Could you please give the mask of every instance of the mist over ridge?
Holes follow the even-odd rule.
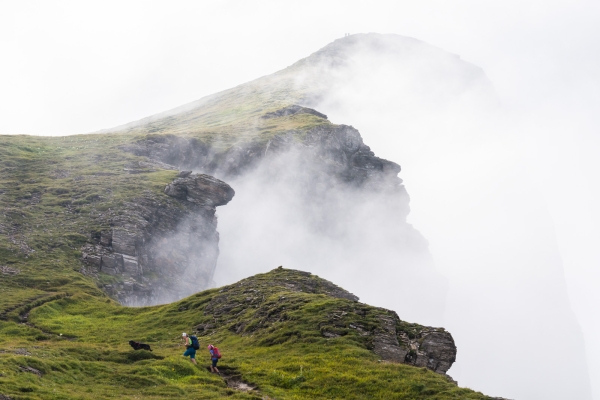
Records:
[[[327,74],[328,90],[311,105],[328,114],[333,122],[344,121],[357,126],[373,149],[382,156],[403,163],[402,173],[411,194],[412,211],[409,218],[428,239],[437,267],[450,281],[445,324],[456,333],[461,352],[454,371],[458,380],[494,393],[517,398],[591,398],[581,330],[570,306],[552,219],[546,208],[542,193],[530,172],[530,154],[540,149],[529,147],[531,142],[519,135],[534,137],[539,133],[527,130],[532,121],[517,119],[497,101],[491,84],[480,69],[462,61],[458,57],[427,46],[410,48],[411,39],[368,34],[359,36],[349,44],[336,46],[352,60]],[[546,350],[559,342],[568,347],[561,357]],[[489,369],[480,368],[481,359],[489,360]]]
[[[414,209],[408,218],[429,240],[437,268],[450,282],[444,320],[430,320],[434,324],[444,324],[456,332],[461,353],[452,371],[460,381],[493,393],[521,398],[563,398],[574,393],[560,382],[569,382],[578,388],[577,398],[589,398],[589,383],[581,332],[571,310],[551,219],[535,182],[527,176],[529,149],[520,134],[527,134],[525,121],[517,121],[497,100],[493,87],[482,69],[427,43],[397,35],[361,34],[341,38],[283,70],[120,129],[127,132],[205,133],[214,144],[226,148],[240,140],[264,142],[288,130],[278,121],[277,125],[260,118],[263,113],[296,103],[327,114],[332,122],[355,125],[378,156],[401,163]],[[220,211],[221,253],[215,278],[220,285],[245,276],[246,271],[260,271],[266,267],[262,260],[291,267],[296,260],[306,259],[317,273],[344,284],[365,300],[395,308],[419,310],[419,306],[401,301],[392,306],[395,291],[404,292],[405,286],[390,283],[402,280],[402,270],[386,266],[372,254],[387,254],[372,247],[365,258],[343,255],[346,242],[336,251],[336,243],[321,239],[302,217],[315,211],[306,208],[297,192],[304,187],[293,180],[297,165],[282,163],[249,172],[248,179],[217,175],[237,187],[238,198]],[[393,278],[385,281],[391,287],[383,292],[369,278],[366,283],[354,277],[361,273],[347,274],[333,265],[369,263],[369,257]],[[557,342],[566,343],[570,349],[558,355],[545,350]],[[542,336],[524,335],[519,327],[529,332],[549,332]],[[478,368],[484,358],[490,368]],[[272,169],[278,171],[277,179],[272,179]],[[532,364],[529,359],[544,360]],[[506,380],[512,383],[506,392]]]
[[[483,71],[453,55],[417,40],[396,35],[363,34],[340,39],[286,69],[199,101],[197,110],[218,110],[226,104],[242,104],[259,99],[273,109],[293,102],[327,113],[332,122],[354,124],[377,154],[404,165],[402,174],[413,196],[413,212],[409,218],[431,243],[438,270],[450,279],[450,289],[444,322],[456,334],[461,352],[454,370],[458,380],[490,392],[521,398],[562,398],[572,391],[559,382],[578,382],[579,398],[589,398],[589,386],[580,330],[570,308],[550,216],[543,210],[541,195],[526,174],[527,149],[521,145],[510,115],[500,105]],[[238,189],[239,212],[234,201],[219,212],[222,252],[216,274],[217,283],[231,282],[245,274],[239,265],[257,272],[266,267],[259,260],[287,266],[305,258],[317,273],[344,284],[365,300],[391,307],[389,293],[403,290],[401,284],[382,292],[369,277],[364,284],[342,270],[335,276],[336,265],[349,262],[334,243],[318,238],[300,217],[308,212],[291,193],[298,192],[254,170],[255,178],[231,183]],[[174,130],[190,128],[198,118],[210,118],[211,113],[195,111],[193,106],[184,112],[183,124],[158,117],[149,127],[171,126]],[[559,356],[544,350],[556,342],[569,343],[570,349]],[[265,112],[238,107],[231,121]],[[376,263],[394,279],[402,282],[401,271]],[[261,137],[263,130],[257,126],[249,131],[247,125],[237,129]],[[296,169],[291,162],[274,168],[283,174]],[[551,332],[543,337],[523,335],[517,325],[529,332]],[[322,248],[338,255],[335,263],[323,255]],[[556,386],[539,383],[554,375]],[[483,357],[491,368],[479,369]],[[533,365],[526,361],[532,357],[542,361]],[[504,390],[508,379],[514,392]],[[524,346],[529,352],[517,351]]]
[[[110,131],[138,134],[149,132],[194,135],[224,150],[232,163],[243,163],[245,147],[235,143],[268,143],[274,137],[298,128],[298,116],[289,116],[273,122],[260,116],[293,103],[307,106],[327,114],[331,122],[354,125],[377,155],[401,163],[414,210],[408,217],[429,241],[436,267],[449,281],[449,294],[445,305],[432,307],[439,313],[426,314],[417,301],[400,301],[395,293],[419,292],[418,286],[402,279],[402,270],[386,264],[394,254],[375,249],[383,242],[375,240],[362,258],[343,251],[349,247],[359,254],[360,245],[350,239],[336,243],[316,234],[307,215],[320,215],[297,195],[307,186],[296,180],[297,163],[273,161],[239,176],[188,165],[196,171],[213,173],[233,186],[238,197],[220,211],[221,252],[215,278],[220,285],[281,264],[295,268],[294,262],[305,259],[316,273],[343,284],[365,300],[401,311],[411,309],[431,324],[448,326],[456,335],[460,353],[452,372],[460,382],[500,395],[521,398],[562,398],[573,393],[567,381],[579,389],[578,398],[589,398],[589,383],[581,332],[570,307],[551,218],[544,210],[542,195],[527,174],[528,149],[518,135],[524,126],[499,105],[491,83],[480,68],[425,42],[396,35],[360,34],[339,39],[283,70],[164,113]],[[347,271],[334,265],[367,265],[373,259],[390,287],[382,290],[356,266]],[[559,354],[546,351],[559,341],[570,348]],[[434,271],[430,255],[415,263]],[[520,327],[529,332],[549,332],[542,336],[524,335]],[[331,195],[328,200],[335,202],[347,196]],[[322,123],[304,116],[309,126]],[[444,292],[438,284],[433,285],[437,294]],[[485,358],[488,368],[479,368]]]
[[[29,374],[11,374],[13,358],[3,327],[20,329],[8,342],[33,354],[21,361],[30,367],[49,342],[37,342],[39,311],[77,312],[80,301],[65,309],[59,299],[34,308],[24,326],[20,305],[75,293],[117,300],[116,310],[141,315],[150,303],[182,322],[178,298],[256,272],[303,262],[341,276],[316,273],[359,295],[362,303],[393,307],[401,319],[445,328],[455,338],[457,359],[448,373],[463,386],[504,398],[600,398],[600,268],[599,156],[600,150],[600,3],[588,0],[507,2],[313,1],[284,4],[272,1],[108,3],[33,1],[0,4],[2,115],[0,122],[0,355],[0,397],[20,398]],[[390,197],[370,195],[334,180],[307,179],[308,172],[330,168],[305,141],[305,132],[329,125],[353,127],[377,158],[398,164],[405,193],[396,210]],[[409,277],[396,270],[386,274],[385,290],[377,290],[379,273],[362,273],[361,263],[389,269],[400,242],[425,250],[420,262],[404,261],[430,272]],[[229,202],[214,209],[198,189],[218,175],[236,194]],[[98,313],[99,350],[128,351],[112,342],[123,330],[107,331],[109,321]],[[81,360],[81,355],[64,356],[79,346],[87,354],[89,343],[63,342],[54,364]],[[164,323],[151,333],[144,324],[128,331],[155,340]],[[394,221],[401,220],[402,229],[412,240],[392,240]],[[91,316],[86,309],[72,335],[90,339],[81,322]],[[81,377],[84,391],[97,375],[80,370]],[[117,385],[109,392],[132,397],[135,390]],[[56,313],[46,316],[46,332],[63,317]],[[302,113],[262,118],[295,107],[304,107]],[[294,150],[272,144],[292,138]],[[234,169],[242,165],[248,166],[246,181]],[[302,169],[299,176],[285,168],[288,156],[290,167]],[[46,375],[30,388],[43,390]],[[70,372],[54,374],[60,385]],[[340,208],[325,206],[342,196]],[[436,289],[437,298],[419,302]],[[119,373],[136,371],[137,362]],[[148,361],[146,371],[155,370],[154,361]],[[368,235],[380,223],[385,229]]]
[[[590,398],[581,331],[570,307],[552,221],[537,181],[528,175],[531,150],[525,121],[518,121],[498,103],[491,84],[481,69],[435,47],[417,40],[396,35],[360,34],[342,38],[281,71],[148,118],[102,132],[124,143],[112,149],[148,158],[150,163],[125,168],[133,174],[174,167],[213,175],[235,188],[236,197],[219,210],[220,254],[214,278],[221,285],[280,265],[313,271],[356,293],[363,301],[397,310],[401,318],[446,327],[454,334],[459,348],[458,361],[450,372],[462,384],[497,395],[527,399]],[[124,264],[136,272],[143,264],[143,257],[137,258],[137,242],[127,239],[118,251]],[[201,290],[209,284],[214,266],[211,259],[210,273],[203,276]],[[192,265],[185,259],[178,268],[188,268]],[[395,161],[403,167],[398,179]],[[114,156],[105,153],[99,162]]]

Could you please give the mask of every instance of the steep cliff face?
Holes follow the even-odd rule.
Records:
[[[267,140],[241,141],[224,150],[194,138],[189,138],[172,135],[148,135],[143,139],[122,148],[126,151],[183,169],[201,171],[219,176],[226,180],[245,178],[260,168],[259,173],[270,180],[287,172],[292,172],[299,185],[308,192],[313,199],[325,197],[325,192],[341,185],[370,194],[374,198],[381,194],[393,195],[398,207],[398,218],[405,219],[409,211],[409,198],[398,174],[401,169],[398,164],[377,157],[363,141],[359,131],[351,126],[330,124],[325,120],[326,116],[308,108],[296,106],[291,106],[263,116],[269,118],[281,117],[302,113],[318,115],[322,118],[324,123],[306,131],[292,130],[278,134]]]
[[[96,236],[97,243],[84,245],[84,260],[99,271],[119,278],[117,283],[105,284],[102,288],[125,305],[150,305],[174,301],[211,286],[218,255],[218,240],[216,207],[228,203],[235,193],[230,186],[208,175],[181,173],[179,177],[165,187],[165,192],[170,198],[149,193],[130,202],[126,202],[108,222],[113,228]]]
[[[221,253],[216,274],[224,284],[262,271],[269,265],[282,263],[299,268],[306,268],[339,281],[351,289],[365,293],[369,302],[395,309],[408,318],[441,324],[446,288],[444,279],[436,272],[424,238],[406,220],[409,210],[409,197],[399,176],[400,165],[377,157],[364,142],[358,130],[351,126],[331,124],[322,113],[305,107],[290,106],[263,114],[262,118],[275,125],[282,125],[294,118],[308,115],[320,123],[306,129],[291,129],[224,146],[221,142],[182,136],[149,134],[121,149],[154,162],[167,163],[177,168],[198,171],[214,175],[236,187],[237,199],[222,210],[226,220],[221,219],[219,231],[223,232],[228,251]],[[386,277],[383,281],[370,279],[365,282],[363,277],[366,271]]]
[[[172,135],[149,135],[133,144],[122,147],[126,151],[184,169],[200,170],[226,178],[230,178],[242,175],[262,161],[270,157],[293,151],[300,152],[306,167],[312,166],[312,173],[321,172],[335,177],[339,180],[357,186],[370,185],[371,190],[377,187],[401,190],[402,181],[397,175],[400,171],[400,166],[393,162],[376,157],[369,147],[365,145],[359,132],[351,126],[326,123],[326,116],[309,108],[297,106],[289,106],[262,116],[267,119],[280,118],[298,114],[309,114],[317,116],[322,119],[321,124],[307,131],[291,130],[279,133],[267,140],[261,138],[250,141],[240,141],[225,149],[213,144],[204,142],[196,138],[189,138]]]
[[[320,236],[333,243],[332,255],[344,251],[348,258],[355,258],[353,253],[382,252],[365,244],[377,239],[372,230],[378,230],[396,240],[395,252],[404,256],[417,254],[428,262],[425,266],[407,260],[405,268],[431,269],[426,242],[406,221],[409,199],[399,174],[400,165],[377,157],[363,141],[358,130],[350,126],[332,124],[318,111],[298,106],[290,106],[263,115],[264,119],[279,123],[284,119],[304,114],[319,118],[320,123],[309,129],[292,129],[264,138],[238,142],[229,146],[192,137],[152,134],[120,147],[124,151],[147,158],[126,169],[132,175],[159,168],[185,170],[163,190],[171,199],[148,193],[124,204],[103,221],[112,227],[96,236],[96,245],[84,245],[84,259],[97,270],[118,277],[117,282],[104,283],[104,289],[126,305],[147,305],[176,300],[194,292],[211,287],[219,254],[215,207],[227,204],[234,194],[229,185],[208,175],[192,175],[192,171],[206,172],[243,186],[246,198],[251,193],[251,204],[243,204],[239,218],[235,217],[233,229],[244,234],[244,244],[253,242],[255,235],[248,227],[257,225],[246,222],[249,214],[263,214],[260,208],[274,201],[277,209],[295,214],[302,219],[303,234]],[[282,226],[299,225],[274,212],[264,217],[260,225],[275,232]],[[240,249],[231,253],[251,255],[244,262],[244,275],[255,272],[255,264],[265,265],[262,256]],[[304,239],[300,238],[296,242],[303,248],[287,249],[277,245],[273,255],[279,258],[284,252],[288,257],[298,251],[309,253],[311,249]],[[223,267],[224,271],[243,262],[229,260]],[[441,313],[440,301],[431,301],[431,308]],[[355,261],[349,265],[356,271],[364,268]],[[284,196],[274,200],[268,194],[275,191]],[[337,265],[341,260],[325,260]],[[278,227],[270,226],[276,220]]]

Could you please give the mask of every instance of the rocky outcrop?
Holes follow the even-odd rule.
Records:
[[[267,113],[260,118],[267,119],[283,117],[299,114],[311,114],[323,119],[327,119],[327,116],[313,109],[296,105],[290,105],[292,106],[285,107],[276,111]]]
[[[292,130],[275,136],[268,140],[257,140],[237,143],[224,149],[214,147],[195,138],[151,134],[140,140],[122,147],[126,151],[146,157],[147,161],[130,162],[125,167],[126,172],[132,174],[151,172],[158,168],[182,170],[176,179],[165,187],[164,193],[170,197],[170,201],[148,194],[128,203],[109,222],[113,229],[100,233],[95,246],[89,245],[84,249],[86,262],[95,265],[100,271],[123,278],[122,283],[106,286],[107,290],[125,304],[151,304],[178,299],[187,294],[210,287],[218,253],[215,208],[230,202],[234,192],[229,185],[209,175],[191,173],[199,170],[228,180],[243,177],[247,173],[261,167],[267,180],[280,175],[282,169],[291,171],[308,203],[322,203],[321,216],[313,219],[321,222],[326,229],[339,229],[335,222],[322,223],[333,214],[329,207],[338,207],[339,203],[331,197],[332,190],[341,185],[371,192],[392,194],[399,219],[408,215],[408,198],[398,174],[400,167],[395,163],[378,158],[363,142],[359,132],[351,126],[330,124],[326,120],[326,116],[314,110],[294,105],[266,114],[265,119],[283,117],[300,113],[309,114],[324,119],[324,123],[304,132]],[[327,204],[321,199],[330,196]],[[342,198],[346,195],[338,193],[338,197]]]
[[[177,178],[172,183],[167,185],[164,191],[169,196],[201,206],[215,207],[227,204],[234,197],[234,190],[227,184],[211,176],[203,174],[198,174],[191,176],[185,174],[190,171],[186,171],[182,174],[187,176]]]
[[[375,156],[369,146],[365,145],[358,130],[348,125],[335,125],[325,122],[306,131],[292,130],[276,135],[269,140],[258,139],[234,144],[225,149],[221,147],[214,147],[195,138],[180,137],[172,135],[148,135],[143,139],[122,147],[126,151],[145,157],[160,163],[170,164],[182,170],[202,171],[228,181],[245,176],[258,168],[263,168],[262,175],[268,180],[281,175],[281,170],[288,170],[297,175],[298,184],[316,201],[325,196],[330,189],[341,185],[377,195],[383,193],[395,197],[387,204],[394,204],[396,218],[404,220],[409,212],[409,199],[401,180],[398,176],[401,168],[398,164]],[[268,118],[302,112],[321,117],[325,120],[326,116],[314,110],[298,106],[289,106],[275,112],[265,114]],[[176,190],[176,185],[168,190]]]
[[[395,312],[386,310],[386,312],[379,316],[380,327],[373,336],[373,351],[385,360],[400,362],[426,368],[439,373],[445,374],[450,368],[456,359],[457,350],[452,335],[441,328],[424,327],[416,324],[409,324],[401,320]]]
[[[214,147],[195,138],[180,137],[173,135],[147,135],[144,139],[122,147],[126,151],[183,169],[190,169],[228,178],[241,175],[270,157],[292,151],[301,152],[307,166],[315,163],[311,169],[333,174],[349,184],[361,185],[372,179],[379,185],[384,179],[394,186],[399,186],[403,181],[396,175],[401,171],[398,164],[376,157],[369,147],[365,145],[359,132],[351,126],[324,123],[306,131],[293,130],[277,135],[266,141],[261,139],[233,144],[225,150]],[[325,115],[311,109],[294,105],[263,115],[266,119],[298,113],[308,113],[326,119]]]
[[[424,238],[406,220],[409,210],[409,197],[399,176],[399,164],[378,157],[364,142],[358,130],[349,125],[335,125],[322,118],[322,123],[303,129],[292,129],[268,137],[256,132],[250,139],[227,143],[221,141],[203,142],[196,138],[149,134],[121,148],[136,155],[172,165],[181,170],[201,171],[230,183],[242,194],[235,204],[228,206],[228,220],[222,220],[221,232],[226,232],[229,247],[243,250],[221,256],[220,266],[233,269],[245,262],[250,272],[264,269],[263,259],[279,264],[293,253],[306,260],[314,270],[336,269],[355,281],[363,279],[365,265],[389,276],[377,289],[366,286],[365,290],[397,293],[396,281],[410,282],[394,299],[394,307],[416,320],[419,315],[408,312],[410,302],[428,293],[426,301],[420,302],[419,313],[424,313],[427,320],[439,321],[443,312],[446,283],[435,269]],[[271,235],[279,237],[295,236],[298,240],[276,240],[271,249],[243,247],[258,237],[267,237]],[[166,190],[182,199],[187,196],[185,190],[175,183]],[[280,113],[283,117],[298,107],[285,107]],[[257,213],[266,216],[259,223],[255,219]],[[293,235],[288,235],[290,226],[294,227]],[[223,135],[223,141],[233,136]],[[317,244],[315,238],[323,239]]]
[[[395,312],[386,309],[373,307],[358,302],[358,297],[326,280],[307,272],[280,268],[267,273],[254,276],[223,288],[204,306],[204,315],[211,315],[211,322],[197,325],[196,331],[202,333],[213,330],[218,326],[227,326],[235,333],[246,335],[255,335],[270,328],[276,323],[284,323],[291,318],[288,313],[302,308],[306,301],[286,294],[284,292],[299,292],[323,295],[350,301],[337,304],[334,310],[323,315],[316,327],[324,338],[333,338],[350,335],[356,337],[383,360],[392,362],[403,363],[425,368],[444,375],[455,361],[457,350],[452,335],[441,328],[433,328],[402,321]],[[247,317],[237,318],[249,309],[255,309],[250,322]],[[309,321],[314,323],[314,317],[309,315]],[[299,323],[297,313],[293,320]]]
[[[89,244],[84,247],[84,260],[102,272],[117,277],[117,283],[105,285],[104,289],[125,305],[150,305],[173,301],[210,287],[219,252],[218,247],[219,236],[217,230],[216,207],[228,203],[234,195],[233,189],[223,182],[210,176],[199,174],[177,178],[165,188],[166,197],[150,193],[125,204],[108,222],[113,228],[96,235],[96,245]]]

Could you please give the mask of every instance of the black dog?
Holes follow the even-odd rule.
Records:
[[[138,342],[136,342],[132,340],[130,340],[129,343],[131,347],[135,350],[139,350],[142,349],[150,351],[152,351],[152,349],[150,347],[150,345]]]

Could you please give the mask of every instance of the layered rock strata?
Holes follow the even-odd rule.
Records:
[[[406,220],[409,210],[409,197],[399,176],[400,165],[377,157],[364,142],[358,130],[351,126],[330,124],[321,113],[299,106],[291,106],[263,115],[275,124],[298,114],[310,114],[311,121],[320,117],[322,122],[312,128],[289,130],[267,137],[256,136],[251,140],[213,144],[194,138],[171,135],[149,134],[121,149],[156,162],[169,164],[181,169],[199,171],[213,175],[234,185],[240,194],[235,204],[227,207],[228,219],[221,225],[221,231],[228,234],[228,246],[234,250],[220,257],[220,265],[230,273],[244,264],[244,274],[256,273],[271,262],[310,266],[315,272],[336,268],[344,274],[334,276],[346,285],[361,282],[366,266],[389,277],[376,288],[368,287],[373,284],[367,281],[362,289],[372,294],[369,301],[393,308],[412,319],[422,319],[441,322],[447,283],[434,268],[426,240]],[[249,238],[270,238],[271,246],[248,246]],[[417,299],[422,299],[427,292],[427,301],[419,301],[419,309],[410,305]],[[396,282],[407,282],[399,293]],[[243,273],[230,277],[243,278]],[[265,216],[258,220],[255,215]]]
[[[101,272],[118,277],[118,283],[105,285],[104,289],[123,304],[136,306],[157,304],[176,300],[201,290],[209,288],[213,283],[212,279],[219,253],[216,208],[229,202],[234,195],[233,189],[225,183],[211,176],[200,174],[183,173],[165,188],[166,197],[149,193],[128,203],[108,222],[113,228],[96,236],[97,244],[84,246],[84,260]]]
[[[216,148],[195,138],[189,138],[172,135],[148,135],[143,139],[129,145],[123,146],[124,150],[149,159],[174,166],[182,170],[189,169],[227,178],[235,177],[243,174],[263,161],[273,156],[294,151],[302,152],[307,164],[317,164],[313,170],[318,170],[357,186],[374,181],[379,184],[384,181],[389,185],[398,188],[403,181],[396,175],[400,172],[400,165],[377,157],[363,141],[359,131],[351,126],[343,125],[335,125],[326,123],[305,131],[290,130],[276,135],[269,140],[257,140],[237,143],[224,150]],[[273,118],[296,113],[312,114],[326,119],[326,116],[314,110],[298,106],[290,106],[274,112],[265,114],[263,118]]]
[[[269,184],[286,173],[294,174],[293,178],[307,195],[307,202],[316,202],[325,197],[330,189],[343,187],[357,189],[375,199],[387,201],[389,207],[393,202],[394,213],[393,218],[404,221],[409,212],[409,198],[398,174],[402,168],[396,163],[377,157],[363,141],[359,131],[352,126],[331,124],[326,121],[326,116],[307,107],[290,106],[277,111],[265,114],[263,118],[275,118],[296,113],[310,114],[324,118],[324,123],[306,131],[290,130],[276,135],[268,140],[258,139],[234,144],[225,149],[214,147],[195,138],[152,134],[134,143],[121,147],[126,151],[146,157],[152,161],[172,165],[181,170],[201,171],[228,181],[243,178],[260,168],[262,177]],[[381,198],[381,194],[392,195],[386,199]]]

